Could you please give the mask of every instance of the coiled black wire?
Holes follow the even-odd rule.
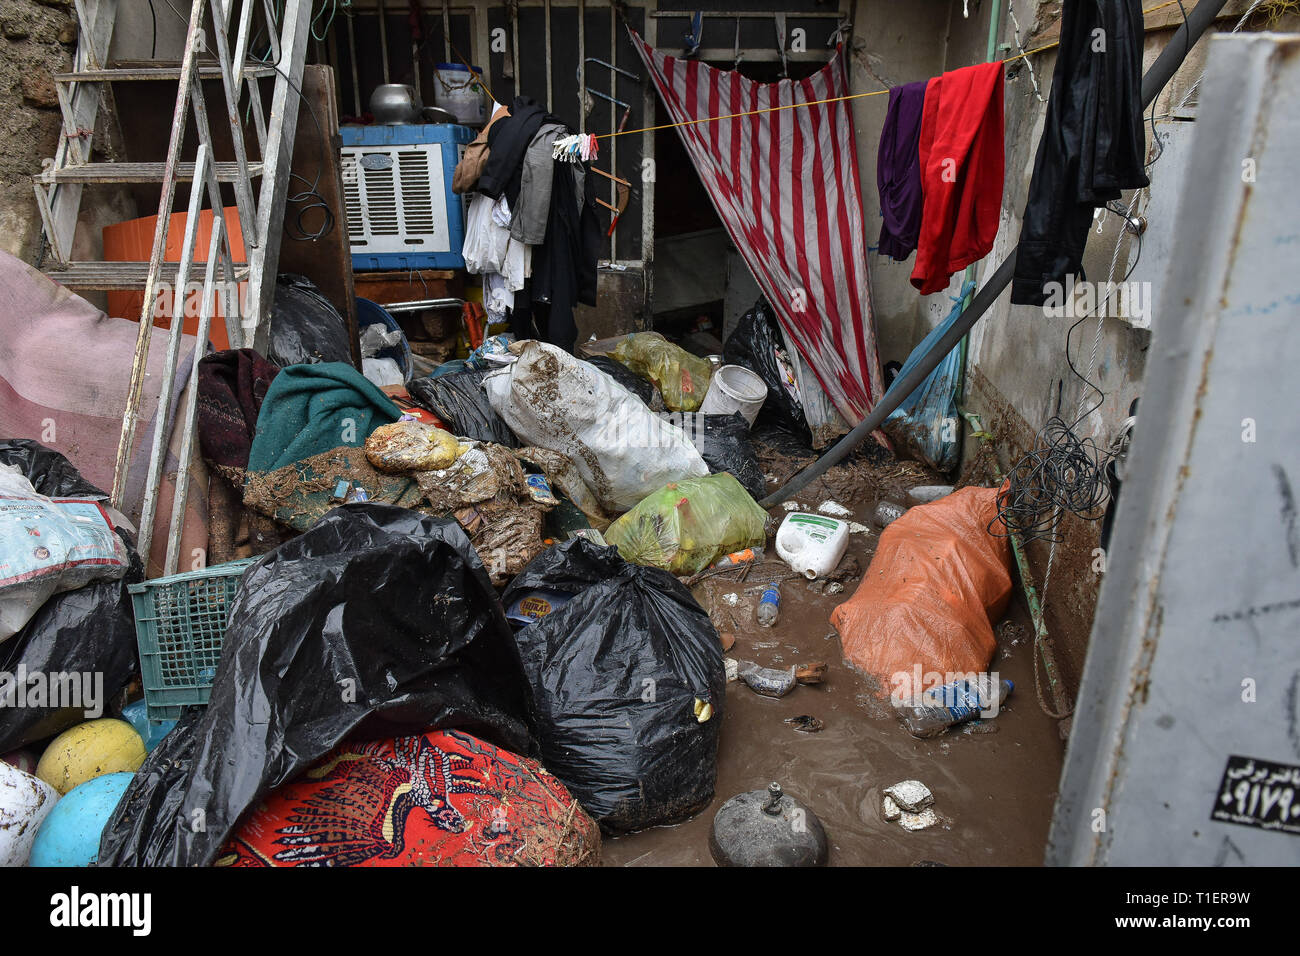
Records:
[[[1006,482],[997,497],[998,516],[989,526],[989,533],[1001,536],[1017,533],[1025,541],[1040,540],[1061,541],[1060,523],[1067,512],[1092,522],[1103,517],[1109,496],[1109,486],[1105,476],[1106,453],[1090,438],[1080,438],[1069,424],[1058,416],[1051,418],[1037,436],[1036,446],[1011,469]]]

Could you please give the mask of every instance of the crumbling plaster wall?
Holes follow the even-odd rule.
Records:
[[[965,403],[995,436],[1001,467],[1006,469],[1034,445],[1035,434],[1055,414],[1073,422],[1082,394],[1085,411],[1098,401],[1067,366],[1065,336],[1075,319],[1047,317],[1041,309],[1011,305],[1006,291],[970,334]],[[962,17],[962,2],[891,4],[859,0],[855,16],[854,92],[883,88],[861,61],[888,60],[891,51],[910,44],[916,57],[895,73],[880,76],[889,86],[984,61],[992,0],[969,0],[970,18]],[[1097,561],[1100,525],[1069,517],[1062,526],[1064,540],[1057,546],[1046,603],[1046,625],[1068,694],[1073,692],[1081,673],[1104,563]],[[1055,63],[1055,50],[1033,56],[1034,73],[1042,99],[1035,94],[1027,65],[1009,66],[1005,94],[1006,174],[1001,228],[992,253],[977,266],[977,283],[984,284],[1017,242]],[[1092,379],[1106,396],[1078,427],[1078,434],[1108,446],[1127,415],[1131,401],[1140,396],[1150,332],[1115,317],[1102,321]],[[902,359],[950,310],[961,276],[943,293],[921,298],[907,282],[913,262],[894,263],[873,253],[868,256],[882,362]],[[854,100],[867,231],[873,245],[880,226],[874,164],[887,96]],[[1124,278],[1138,245],[1122,238],[1120,217],[1107,214],[1090,237],[1084,271],[1094,281],[1106,280],[1118,242],[1115,281]],[[1060,0],[1012,0],[1024,50],[1044,45],[1060,18]],[[1162,118],[1181,102],[1203,70],[1209,40],[1203,38],[1157,101],[1154,114]],[[1168,160],[1152,164],[1146,199],[1159,190],[1181,192],[1180,167]],[[1069,350],[1081,372],[1088,366],[1098,323],[1090,318],[1074,332]],[[1148,69],[1173,34],[1176,23],[1147,30],[1143,67]],[[1149,257],[1156,254],[1174,223],[1150,219],[1143,240]],[[1048,563],[1049,546],[1040,542],[1027,549],[1036,585],[1041,588]],[[1003,0],[997,40],[1018,52],[1013,25]],[[1216,29],[1230,30],[1250,3],[1234,0],[1227,4]],[[1288,13],[1267,25],[1272,30],[1296,30],[1300,17]],[[1157,325],[1164,309],[1176,307],[1168,295],[1152,303],[1150,321]],[[977,442],[966,428],[965,463],[973,460]],[[1260,29],[1262,22],[1251,22],[1245,29]]]
[[[0,248],[29,262],[34,261],[41,243],[41,226],[30,176],[40,171],[42,159],[53,156],[62,127],[52,74],[70,70],[77,34],[71,0],[0,0],[0,93],[5,107],[0,113],[0,137],[4,138],[0,155]]]

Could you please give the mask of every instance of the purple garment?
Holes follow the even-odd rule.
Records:
[[[923,201],[918,145],[927,80],[907,84],[890,89],[888,109],[881,135],[878,154],[877,177],[883,222],[878,244],[880,253],[896,260],[905,260],[916,249],[921,224]]]

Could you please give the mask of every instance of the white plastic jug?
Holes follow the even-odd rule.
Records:
[[[797,512],[786,515],[777,533],[775,543],[778,555],[793,569],[811,580],[829,574],[837,567],[847,547],[850,532],[848,522],[818,514]]]

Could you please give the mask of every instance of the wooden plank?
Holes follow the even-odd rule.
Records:
[[[118,0],[89,0],[78,7],[79,42],[74,61],[74,69],[94,68],[99,62],[95,51],[108,49],[116,17]],[[81,183],[66,183],[50,189],[48,197],[53,234],[47,236],[57,260],[65,262],[71,259],[83,187]],[[94,129],[100,101],[100,90],[93,84],[78,84],[70,93],[72,115],[70,125],[75,129]],[[73,159],[71,141],[61,136],[54,159],[54,168],[61,167]],[[90,155],[92,145],[88,137],[81,145],[85,155]]]
[[[296,137],[291,169],[294,176],[287,190],[289,197],[306,192],[313,183],[320,198],[297,203],[286,202],[285,217],[288,224],[281,241],[279,272],[300,274],[314,282],[329,301],[336,307],[347,323],[355,365],[360,369],[360,355],[349,234],[344,202],[335,74],[333,68],[325,65],[308,65],[304,67]],[[305,208],[317,201],[325,203],[333,216],[333,228],[319,239],[303,239],[302,232],[315,232],[323,222],[323,210]]]
[[[296,92],[301,86],[313,5],[305,0],[286,0],[281,19],[282,33],[277,39],[271,30],[275,56],[283,75],[277,75],[272,98],[263,177],[257,205],[257,235],[244,237],[250,269],[251,315],[244,315],[245,331],[243,342],[265,355],[269,345],[269,320],[279,266],[286,196],[289,192],[290,172],[299,110],[294,106],[300,102]]]
[[[380,304],[415,301],[436,298],[464,298],[465,273],[458,270],[393,270],[358,272],[353,276],[357,296]]]

